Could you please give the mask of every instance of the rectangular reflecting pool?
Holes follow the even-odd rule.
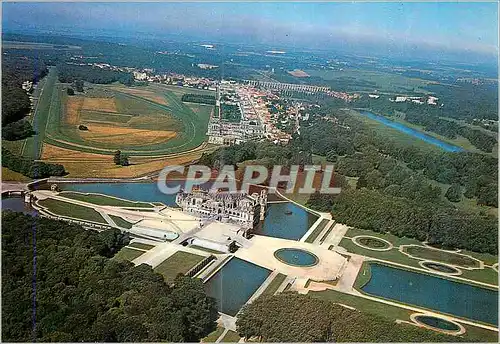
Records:
[[[217,306],[219,311],[228,315],[235,316],[240,309],[250,298],[271,273],[271,271],[261,267],[237,258],[232,258],[227,264],[205,283],[205,289],[208,295],[217,299]]]
[[[453,315],[496,325],[498,324],[498,291],[488,289],[457,282],[442,278],[420,273],[408,271],[379,264],[371,263],[371,279],[360,289],[367,294],[439,311]]]
[[[294,204],[286,202],[288,203],[274,203],[268,204],[267,216],[262,224],[255,230],[255,234],[263,235],[292,240],[299,240],[308,230],[319,217]]]

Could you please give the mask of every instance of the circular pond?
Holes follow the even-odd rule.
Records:
[[[366,249],[374,250],[379,251],[385,251],[389,250],[393,248],[393,246],[390,242],[378,237],[372,236],[362,235],[358,235],[360,236],[355,236],[352,240],[355,244]]]
[[[465,329],[459,324],[453,321],[431,315],[421,314],[416,314],[411,316],[412,320],[424,326],[438,331],[443,332],[450,334],[460,334],[465,332]]]
[[[420,261],[419,264],[420,265],[425,268],[429,270],[453,275],[459,275],[462,273],[461,270],[453,266],[442,263],[440,263],[432,261]]]
[[[312,266],[316,265],[319,261],[318,257],[312,253],[301,249],[289,248],[282,248],[284,249],[279,249],[274,252],[274,256],[283,263],[294,266],[299,266],[303,267]]]

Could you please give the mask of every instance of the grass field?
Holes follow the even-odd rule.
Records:
[[[211,332],[210,334],[203,338],[202,338],[201,342],[208,343],[213,343],[221,336],[225,329],[223,328],[225,327],[218,326],[215,331]]]
[[[127,207],[146,208],[151,208],[155,207],[152,204],[144,202],[137,202],[119,199],[114,197],[104,195],[88,193],[83,193],[67,191],[64,191],[59,194],[64,197],[80,201],[91,203],[98,205],[107,206]]]
[[[394,73],[390,73],[381,71],[374,71],[355,69],[344,68],[343,70],[305,70],[306,73],[313,77],[320,77],[326,80],[346,79],[349,78],[351,86],[349,87],[351,91],[374,91],[375,89],[379,92],[386,92],[404,94],[417,92],[422,93],[429,93],[424,87],[433,82],[415,78],[411,78]],[[363,85],[363,81],[375,82],[376,86]]]
[[[172,283],[177,275],[181,273],[184,274],[186,273],[197,264],[205,258],[202,256],[193,254],[181,251],[178,251],[154,268],[155,272],[162,274],[165,279],[168,283]]]
[[[276,276],[262,293],[260,296],[271,295],[273,295],[284,281],[285,280],[287,276],[283,274],[279,273]]]
[[[441,262],[461,267],[468,267],[479,268],[479,262],[466,256],[460,254],[456,254],[451,252],[445,252],[440,250],[436,250],[425,247],[417,246],[409,246],[404,248],[404,251],[412,256],[424,259],[432,260]]]
[[[31,179],[17,172],[11,170],[5,167],[2,167],[2,181],[10,181],[23,182],[30,181]]]
[[[129,222],[118,216],[113,215],[109,215],[110,217],[118,226],[129,229],[132,228],[133,224]],[[132,246],[131,244],[130,246]]]
[[[226,334],[221,340],[221,342],[225,342],[236,343],[240,340],[240,338],[239,334],[234,331],[230,330],[226,333]]]
[[[145,252],[127,247],[123,247],[118,253],[116,253],[112,259],[119,261],[131,261],[137,258],[143,254],[145,253]]]
[[[328,224],[330,220],[328,219],[322,219],[320,223],[318,225],[313,231],[306,239],[305,242],[308,243],[312,243],[320,234],[324,229],[327,224]]]
[[[138,242],[135,242],[131,243],[127,246],[137,248],[145,250],[149,250],[155,247],[155,246],[142,243]]]
[[[34,117],[32,123],[32,127],[37,134],[31,137],[26,139],[21,151],[22,155],[33,159],[37,159],[40,157],[43,143],[45,138],[46,130],[49,125],[48,120],[51,115],[55,116],[59,116],[60,111],[59,90],[58,86],[56,86],[57,74],[56,70],[51,67],[44,83],[43,89],[40,94],[34,113]]]
[[[46,208],[51,212],[57,215],[68,217],[105,224],[107,223],[100,214],[96,211],[94,209],[78,205],[49,198],[50,199],[40,200],[39,199],[38,204]]]
[[[107,86],[94,85],[86,90],[84,95],[67,96],[66,91],[67,85],[56,82],[56,70],[52,68],[42,96],[35,120],[38,128],[44,127],[35,138],[27,142],[25,155],[39,157],[43,142],[49,145],[80,152],[107,155],[113,154],[117,148],[129,155],[158,156],[188,151],[199,146],[205,141],[207,126],[213,106],[182,103],[181,98],[184,93],[195,93],[214,94],[209,91],[171,88],[158,86],[127,87],[115,84]],[[89,130],[79,130],[78,125],[85,125]]]

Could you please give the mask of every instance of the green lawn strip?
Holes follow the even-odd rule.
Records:
[[[57,77],[57,72],[55,68],[51,68],[47,76],[41,95],[37,101],[36,110],[32,123],[33,129],[37,134],[27,139],[22,151],[23,156],[33,159],[39,159],[43,141],[44,140],[48,121],[52,115],[59,117],[60,113],[60,107],[59,90],[55,84]]]
[[[465,250],[461,250],[459,253],[466,255],[469,255],[473,257],[483,261],[486,265],[493,265],[498,262],[498,257],[499,256],[486,253],[479,253]]]
[[[324,229],[327,224],[328,224],[330,220],[328,219],[322,219],[320,223],[318,225],[313,231],[306,239],[305,242],[308,243],[312,243],[320,234]]]
[[[114,255],[113,259],[119,261],[131,261],[137,258],[146,252],[127,247],[123,247],[119,252]]]
[[[226,334],[221,340],[221,342],[228,342],[235,343],[239,342],[240,338],[241,338],[238,333],[234,332],[236,331],[229,330]]]
[[[213,343],[221,336],[225,329],[224,327],[218,326],[215,330],[208,335],[206,337],[202,338],[201,342],[208,343]]]
[[[226,252],[223,252],[200,246],[194,245],[192,245],[188,247],[199,250],[210,253],[217,254],[223,254]]]
[[[149,250],[155,247],[154,245],[145,244],[140,242],[132,242],[127,246],[137,248],[145,250]]]
[[[335,226],[335,224],[334,222],[321,238],[320,241],[321,242],[323,242],[329,235],[333,230]]]
[[[360,270],[357,276],[355,281],[354,286],[355,289],[360,290],[363,286],[367,284],[371,278],[371,272],[370,263],[365,261],[362,265]]]
[[[412,256],[428,260],[431,260],[445,263],[462,267],[468,267],[477,268],[480,266],[478,261],[462,255],[426,247],[418,246],[407,246],[409,247],[404,247],[404,251]]]
[[[276,276],[262,293],[261,296],[268,295],[273,295],[284,281],[285,280],[287,276],[283,274],[279,273]]]
[[[129,229],[132,228],[133,224],[129,222],[118,216],[113,215],[109,215],[110,217],[118,226]]]
[[[492,268],[486,267],[484,269],[480,269],[470,270],[460,269],[462,270],[462,274],[457,277],[460,277],[490,284],[494,285],[498,285],[498,273],[494,270]]]
[[[158,265],[158,266],[153,269],[158,273],[162,274],[167,282],[171,283],[179,273],[186,273],[197,264],[202,261],[205,257],[182,251],[178,251]]]
[[[395,262],[401,264],[408,265],[413,267],[422,268],[418,263],[419,260],[411,258],[401,253],[397,248],[393,248],[387,251],[377,251],[363,248],[357,245],[348,238],[343,238],[338,246],[345,248],[348,252],[379,259],[389,261]]]
[[[142,202],[137,202],[125,200],[109,196],[97,194],[89,193],[81,193],[68,191],[64,191],[59,194],[64,197],[80,201],[91,203],[98,205],[107,206],[127,207],[144,208],[154,208],[153,204]]]
[[[316,298],[342,304],[353,307],[362,312],[364,312],[394,320],[398,319],[406,321],[410,321],[410,315],[416,312],[395,306],[357,296],[346,294],[332,290],[326,290],[324,291],[310,291],[308,295]],[[470,325],[463,325],[467,331],[463,336],[463,337],[472,341],[481,341],[496,342],[498,337],[498,332],[488,330]]]
[[[390,242],[395,246],[406,245],[412,245],[410,244],[418,245],[422,245],[422,243],[415,239],[404,237],[398,237],[392,234],[375,232],[374,231],[355,228],[351,228],[346,232],[346,236],[351,238],[360,235],[373,236],[384,239]]]
[[[91,208],[49,198],[50,199],[40,200],[39,199],[38,204],[47,208],[50,212],[61,216],[70,217],[83,220],[101,223],[106,225],[108,224],[104,219],[98,212]]]

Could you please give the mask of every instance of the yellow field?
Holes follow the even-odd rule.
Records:
[[[90,153],[87,153],[59,147],[45,143],[43,145],[41,158],[44,160],[49,160],[55,162],[64,163],[64,161],[78,161],[78,160],[86,162],[104,162],[108,163],[113,161],[113,157],[110,155]]]
[[[64,117],[64,122],[69,125],[78,125],[80,120],[80,111],[82,108],[82,104],[84,104],[84,97],[80,97],[72,96],[73,97],[68,97],[66,104],[66,109]]]
[[[82,110],[95,111],[100,111],[116,113],[117,112],[115,99],[113,98],[95,98],[85,97],[83,103]]]
[[[105,143],[109,143],[113,144],[118,143],[128,146],[141,145],[146,145],[160,143],[167,141],[176,136],[176,132],[173,131],[157,130],[135,129],[126,127],[122,127],[99,125],[94,125],[88,124],[88,131],[81,131],[80,136],[85,140],[89,142]]]
[[[19,182],[30,181],[31,179],[17,172],[15,172],[5,167],[2,167],[2,181],[17,181]]]
[[[142,97],[149,100],[162,105],[167,105],[169,104],[167,100],[163,97],[151,91],[144,90],[140,89],[127,88],[119,87],[115,87],[117,88],[112,88],[121,92],[130,94]]]

